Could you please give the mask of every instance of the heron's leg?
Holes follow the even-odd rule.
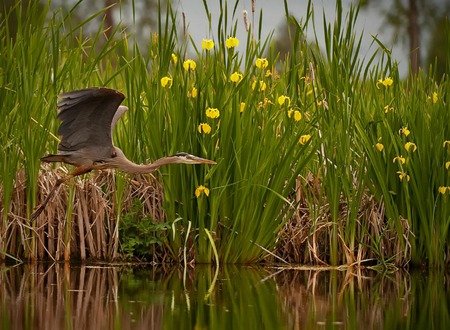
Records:
[[[55,184],[52,188],[50,192],[41,205],[38,206],[33,213],[30,219],[32,221],[36,220],[37,218],[42,212],[45,208],[49,201],[51,201],[53,198],[60,185],[64,182],[76,176],[84,174],[89,172],[93,169],[92,168],[78,167],[71,173],[57,180]]]

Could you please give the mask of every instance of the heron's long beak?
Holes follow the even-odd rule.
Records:
[[[192,162],[190,163],[197,164],[217,164],[216,162],[211,160],[191,155],[187,158]]]

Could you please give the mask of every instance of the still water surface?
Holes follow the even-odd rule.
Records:
[[[450,324],[450,309],[449,274],[437,272],[408,274],[401,272],[385,275],[379,273],[352,269],[343,271],[240,267],[229,266],[218,270],[210,266],[197,266],[184,272],[182,268],[148,268],[132,266],[66,265],[39,265],[0,266],[0,329],[7,329],[253,329],[447,329]]]

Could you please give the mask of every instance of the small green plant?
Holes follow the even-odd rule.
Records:
[[[166,223],[159,223],[150,218],[150,216],[143,214],[143,204],[140,200],[135,199],[131,208],[131,210],[122,217],[119,231],[120,237],[120,252],[128,259],[151,260],[155,260],[157,256],[154,255],[156,251],[162,249],[152,249],[155,245],[160,248],[167,240],[168,230],[170,229],[170,225]]]

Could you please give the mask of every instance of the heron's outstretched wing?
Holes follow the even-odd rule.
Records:
[[[109,157],[113,146],[112,139],[112,129],[116,122],[124,112],[123,106],[116,116],[119,106],[125,97],[121,92],[107,88],[96,87],[68,92],[60,95],[61,100],[58,104],[58,108],[59,112],[58,117],[62,122],[57,133],[63,137],[57,149],[66,152],[72,152],[82,149],[96,155],[100,158]]]

